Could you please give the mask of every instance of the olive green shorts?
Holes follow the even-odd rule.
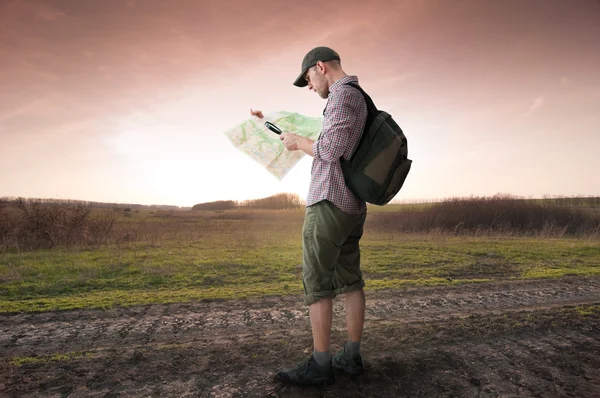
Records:
[[[303,230],[303,257],[302,274],[305,304],[309,305],[324,297],[331,297],[365,287],[360,268],[360,256],[359,241],[362,236],[366,213],[358,214],[347,214],[328,201],[324,200],[306,208]]]

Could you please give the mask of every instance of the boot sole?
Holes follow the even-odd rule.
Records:
[[[364,373],[364,369],[356,370],[336,364],[337,363],[332,363],[332,367],[335,369],[340,370],[354,377],[358,377]]]

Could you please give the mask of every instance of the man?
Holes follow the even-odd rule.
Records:
[[[291,151],[300,150],[313,157],[312,170],[303,230],[303,259],[302,274],[305,304],[309,306],[314,348],[312,356],[294,368],[278,372],[277,377],[282,381],[297,384],[320,385],[333,383],[335,379],[332,367],[354,375],[363,373],[363,365],[360,353],[360,345],[363,329],[365,309],[364,283],[360,267],[360,252],[359,245],[366,216],[366,203],[355,196],[345,184],[339,158],[349,160],[357,147],[367,119],[367,105],[360,91],[346,84],[350,82],[358,83],[357,77],[347,75],[342,68],[338,53],[327,47],[317,47],[307,53],[303,60],[300,74],[293,84],[299,87],[307,87],[324,99],[328,99],[324,115],[322,132],[316,141],[291,133],[281,133],[281,138],[286,149]],[[347,329],[349,340],[343,349],[331,358],[329,354],[333,299],[338,294],[345,294],[345,306]],[[261,112],[251,110],[251,114],[263,117]]]

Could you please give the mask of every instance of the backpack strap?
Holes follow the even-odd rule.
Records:
[[[353,82],[349,82],[344,84],[353,87],[361,92],[366,102],[368,115],[367,114],[367,119],[366,126],[368,126],[373,119],[379,114],[378,110],[371,98],[359,85]],[[323,111],[323,116],[327,108],[328,102]]]
[[[378,110],[371,98],[359,85],[353,82],[350,82],[343,84],[353,87],[361,92],[366,102],[367,106],[368,115],[367,119],[371,119],[375,117],[378,113]]]
[[[358,144],[355,150],[350,159],[352,161],[358,150],[361,146],[365,140],[367,135],[365,132],[369,129],[379,112],[376,107],[374,103],[368,94],[357,84],[353,82],[350,82],[343,84],[353,87],[361,92],[366,102],[367,108],[367,115],[364,128],[362,133]],[[339,160],[343,162],[342,156]]]
[[[351,156],[350,161],[353,159],[358,149],[364,141],[366,136],[365,132],[371,125],[373,121],[379,113],[379,112],[374,103],[370,97],[360,86],[353,82],[349,82],[344,84],[353,87],[361,92],[366,102],[367,108],[367,115],[364,128],[360,138],[359,142],[355,151]],[[323,116],[327,108],[327,104],[323,111]],[[341,156],[339,161],[343,162],[343,156]]]

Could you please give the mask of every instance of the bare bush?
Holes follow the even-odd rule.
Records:
[[[10,203],[6,200],[0,200],[0,242],[3,248],[12,248],[17,249],[18,252],[21,249],[17,240],[15,236],[15,232],[19,223],[17,217],[10,211]]]
[[[218,233],[219,222],[243,221],[245,228],[266,223],[273,234],[288,233],[288,227],[300,228],[305,213],[299,209],[303,206],[297,195],[282,194],[268,198],[246,202],[235,209],[223,212],[187,211],[169,209],[153,211],[147,219],[125,218],[118,207],[92,208],[89,204],[72,201],[53,202],[45,200],[0,199],[0,250],[15,250],[20,251],[60,247],[116,245],[121,248],[140,243],[156,246],[164,243],[189,239],[200,240],[205,236]],[[497,195],[493,197],[473,198],[451,198],[439,203],[401,207],[399,211],[369,214],[367,228],[390,234],[401,233],[422,233],[438,236],[449,234],[483,236],[497,235],[508,236],[525,235],[529,236],[550,237],[576,236],[588,239],[600,239],[600,211],[593,208],[595,202],[589,199],[569,202],[583,207],[565,207],[565,201],[529,200],[518,197]]]
[[[90,217],[92,210],[90,205],[80,202],[53,202],[41,200],[28,200],[19,198],[0,206],[0,235],[4,249],[30,250],[59,247],[71,247],[77,245],[99,245],[105,243],[116,221],[116,212],[112,210],[100,210],[94,217]]]
[[[19,198],[14,202],[14,206],[23,212],[23,219],[22,228],[20,232],[22,240],[31,248],[51,248],[60,245],[70,246],[76,243],[81,238],[84,228],[86,220],[91,210],[88,206],[81,204],[55,203],[45,203],[40,201],[30,200]]]
[[[119,214],[118,209],[104,209],[97,212],[88,221],[86,227],[86,243],[95,246],[100,246],[108,242],[112,230],[113,230]]]
[[[506,195],[497,195],[492,197],[474,198],[453,198],[422,208],[409,207],[401,212],[373,214],[370,218],[369,225],[374,228],[398,232],[426,232],[435,231],[456,234],[512,234],[557,237],[568,235],[582,236],[591,234],[600,224],[600,217],[597,213],[587,212],[582,209],[565,207],[561,205],[552,205]]]

